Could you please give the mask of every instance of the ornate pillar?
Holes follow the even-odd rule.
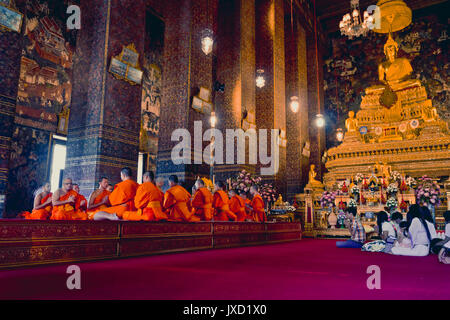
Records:
[[[114,184],[120,181],[120,168],[126,166],[131,167],[136,174],[138,154],[140,121],[141,87],[115,78],[108,70],[111,58],[122,52],[122,47],[134,43],[141,60],[144,48],[144,40],[146,0],[124,0],[120,1],[104,0],[81,0],[80,6],[82,14],[81,28],[78,33],[76,54],[74,64],[72,103],[69,124],[65,177],[70,177],[80,184],[81,193],[86,194],[96,187],[99,176],[108,176]]]
[[[160,124],[157,164],[157,176],[166,177],[175,173],[189,189],[193,184],[197,175],[209,176],[209,165],[204,163],[200,164],[194,164],[194,152],[191,152],[191,164],[175,164],[171,158],[172,149],[179,141],[171,141],[171,135],[176,129],[183,128],[188,129],[191,135],[191,148],[194,149],[194,121],[202,121],[203,132],[210,128],[209,115],[200,113],[191,108],[192,97],[197,95],[200,87],[204,87],[212,91],[212,72],[213,54],[205,55],[201,49],[201,32],[206,28],[214,30],[214,17],[217,10],[217,0],[176,0],[167,2],[165,21],[166,28],[164,42],[164,64],[163,87]],[[210,143],[201,143],[204,147]]]
[[[287,196],[288,200],[293,199],[296,194],[300,193],[307,182],[307,166],[308,158],[302,155],[302,149],[305,143],[308,139],[308,103],[307,80],[306,55],[306,34],[304,29],[298,22],[296,15],[291,26],[290,14],[287,14],[285,24],[286,71],[286,131],[287,137],[286,160],[286,169],[288,173],[286,176],[287,190]],[[294,96],[298,97],[299,108],[296,114],[290,109],[291,98]]]
[[[6,208],[5,204],[7,199],[7,189],[9,164],[11,140],[13,131],[16,108],[16,102],[18,90],[23,42],[22,37],[25,21],[23,21],[20,33],[10,30],[0,29],[0,122],[0,217],[6,217]],[[20,0],[16,0],[16,9],[25,15],[25,1]]]
[[[255,4],[256,8],[256,69],[264,69],[265,87],[256,89],[256,121],[257,129],[275,129],[286,130],[285,89],[285,58],[284,35],[284,9],[282,0],[256,0]],[[274,182],[280,192],[285,194],[286,184],[285,185],[286,149],[287,148],[280,146],[279,153],[279,170],[276,176],[267,176],[262,178],[270,182]],[[270,137],[268,140],[268,150],[270,150]]]
[[[255,2],[243,0],[220,0],[218,9],[219,13],[217,24],[217,58],[216,73],[218,81],[225,84],[225,93],[217,93],[215,98],[218,121],[217,127],[225,135],[227,129],[242,128],[244,111],[255,114]],[[218,179],[225,180],[234,176],[243,169],[254,173],[254,165],[249,165],[248,145],[246,142],[246,164],[237,164],[237,144],[233,147],[234,153],[234,164],[216,165],[215,170]],[[231,146],[225,145],[224,153]]]

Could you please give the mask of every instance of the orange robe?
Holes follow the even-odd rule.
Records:
[[[87,210],[88,217],[91,221],[93,219],[96,212],[101,211],[109,207],[105,206],[107,205],[102,205],[93,209]],[[99,204],[105,197],[110,195],[112,193],[105,189],[94,199],[93,204]]]
[[[229,199],[227,194],[223,190],[219,190],[214,193],[213,202],[213,206],[215,210],[215,220],[218,221],[227,221],[231,220],[236,221],[237,218],[235,214],[231,211],[230,212],[229,203]]]
[[[79,194],[78,195],[76,199],[75,206],[76,211],[77,210],[81,210],[86,211],[87,209],[87,201],[85,197],[83,195]],[[81,203],[84,199],[84,203],[85,202],[83,206],[81,206]]]
[[[132,220],[137,221],[141,220],[150,221],[169,220],[167,214],[163,212],[162,208],[162,204],[164,195],[152,182],[145,182],[138,187],[134,200],[134,204],[138,211],[126,211],[123,215],[123,219],[128,220]]]
[[[24,212],[25,219],[38,220],[46,220],[50,217],[52,209],[52,203],[49,204],[49,205],[43,208],[39,209],[33,209],[31,213],[27,212]],[[48,199],[52,197],[52,193],[48,193],[45,197],[41,199],[40,204],[44,204]]]
[[[166,191],[164,197],[163,208],[167,210],[169,215],[169,220],[180,221],[186,221],[190,222],[195,221],[201,221],[197,216],[193,215],[190,209],[190,193],[180,185],[175,185]]]
[[[58,206],[54,206],[52,211],[51,220],[86,220],[87,216],[86,212],[82,210],[76,209],[76,203],[79,197],[79,194],[73,190],[69,190],[65,195],[61,196],[58,200],[60,201],[64,201],[68,200],[70,196],[75,196],[75,204],[67,204]]]
[[[235,195],[230,199],[230,203],[229,205],[230,209],[237,217],[236,221],[245,221],[247,217],[247,216],[245,208],[245,203],[244,199],[237,195]]]
[[[194,195],[191,203],[192,209],[193,214],[200,218],[202,220],[208,221],[212,220],[213,214],[212,204],[213,200],[213,195],[207,188],[203,187],[197,190]]]
[[[117,184],[114,189],[109,196],[109,201],[112,206],[105,209],[97,210],[97,212],[100,211],[106,212],[112,214],[116,214],[120,218],[122,218],[124,211],[136,211],[134,203],[134,198],[136,194],[137,190],[139,186],[134,180],[128,179]]]
[[[264,207],[264,202],[262,198],[259,194],[256,194],[253,198],[251,203],[253,216],[255,221],[258,222],[263,222],[267,221]]]
[[[247,208],[247,206],[245,206],[245,210],[247,215],[247,219],[254,221],[251,209]],[[251,200],[249,199],[245,199],[245,204],[251,206]]]

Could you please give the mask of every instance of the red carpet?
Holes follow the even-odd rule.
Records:
[[[355,249],[336,249],[334,240],[319,240],[305,239],[297,242],[261,246],[182,253],[109,261],[78,263],[81,269],[81,290],[67,290],[66,285],[66,265],[39,267],[6,271],[0,271],[0,299],[207,299],[367,299],[450,299],[450,266],[438,263],[436,256],[420,257],[404,257],[388,255],[380,253],[368,253]],[[378,265],[381,269],[381,290],[369,290],[366,285],[367,277],[366,270],[369,265]]]

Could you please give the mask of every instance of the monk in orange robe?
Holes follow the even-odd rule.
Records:
[[[51,187],[49,181],[43,185],[37,193],[34,200],[34,206],[32,212],[23,212],[25,219],[38,220],[46,220],[50,217],[52,209],[52,194],[50,191]]]
[[[78,195],[75,204],[75,209],[78,210],[86,211],[87,209],[87,202],[86,198],[82,195],[80,193],[80,189],[78,184],[73,184],[73,190],[78,193]]]
[[[53,210],[52,211],[51,220],[87,220],[87,215],[85,211],[76,208],[77,199],[79,199],[79,194],[72,189],[72,180],[69,178],[64,179],[62,188],[56,190],[52,197]]]
[[[205,187],[205,183],[200,179],[198,179],[195,184],[196,191],[191,202],[192,210],[193,214],[200,218],[200,220],[208,221],[212,220],[213,216],[213,207],[212,209],[213,196],[209,190]]]
[[[250,192],[253,197],[251,203],[251,207],[254,221],[259,222],[266,222],[267,220],[264,207],[264,202],[261,196],[258,191],[258,187],[254,185],[250,187]]]
[[[246,214],[247,215],[246,218],[247,221],[254,221],[251,208],[251,200],[249,199],[248,198],[247,192],[243,191],[245,190],[239,190],[239,195],[244,201],[245,208]]]
[[[229,206],[231,211],[235,214],[237,218],[236,221],[246,221],[247,217],[246,211],[245,208],[245,203],[244,199],[239,196],[235,190],[231,189],[229,192],[230,202]]]
[[[171,175],[169,178],[169,188],[164,195],[163,209],[168,210],[169,220],[189,222],[200,221],[200,219],[191,212],[190,203],[191,194],[188,191],[178,184],[178,177],[175,175]]]
[[[154,181],[154,176],[153,172],[145,172],[143,175],[143,183],[138,187],[134,201],[135,206],[137,209],[137,211],[125,211],[123,215],[123,220],[132,220],[137,221],[141,220],[150,221],[169,220],[167,214],[162,210],[162,206],[164,195],[159,188],[155,186]]]
[[[94,220],[117,220],[122,218],[124,212],[129,211],[136,211],[134,203],[134,199],[137,190],[139,186],[132,178],[132,172],[130,168],[126,167],[121,170],[121,180],[123,181],[117,184],[112,192],[109,196],[109,202],[111,205],[111,207],[105,208],[100,210],[94,214]]]
[[[215,210],[215,221],[236,221],[237,218],[235,214],[230,210],[229,205],[229,200],[228,196],[224,190],[225,186],[222,181],[217,181],[215,184],[215,190],[213,198],[213,207]]]
[[[89,198],[87,212],[89,220],[92,220],[96,212],[107,208],[109,203],[109,196],[111,192],[107,190],[108,184],[108,178],[102,176],[99,180],[99,188],[92,192]]]

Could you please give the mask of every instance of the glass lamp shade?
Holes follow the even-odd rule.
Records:
[[[214,128],[215,128],[215,127],[217,123],[217,118],[215,114],[215,112],[211,112],[210,121],[211,127]]]
[[[296,96],[292,96],[294,97],[291,97],[290,107],[292,112],[295,113],[297,113],[299,109],[299,104],[298,97]]]
[[[261,88],[265,86],[265,80],[263,75],[264,71],[265,70],[259,69],[257,70],[256,85],[259,88]]]
[[[202,51],[207,55],[212,52],[213,46],[214,44],[213,33],[210,29],[206,29],[202,32],[201,43]]]
[[[342,142],[344,138],[344,133],[342,128],[338,128],[336,131],[336,139],[340,142]]]
[[[321,114],[317,114],[316,116],[315,123],[317,127],[322,128],[325,124],[325,120],[323,115]]]

